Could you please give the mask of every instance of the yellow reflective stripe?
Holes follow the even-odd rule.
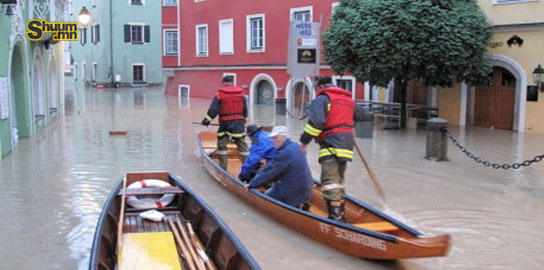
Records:
[[[313,127],[309,124],[306,124],[304,130],[304,131],[312,136],[315,136],[313,137],[319,136],[319,134],[323,131],[318,129],[317,129]]]
[[[329,148],[324,148],[319,150],[319,158],[329,155],[336,155],[337,157],[341,157],[351,159],[353,159],[353,151],[347,149],[335,148],[331,147]]]
[[[225,135],[225,132],[218,132],[217,135],[219,137],[221,137]]]
[[[213,119],[207,114],[203,117],[207,120],[212,121]]]
[[[226,133],[228,136],[238,138],[246,136],[246,133],[245,132],[241,133],[231,133],[227,131]]]
[[[350,159],[353,159],[353,155],[342,154],[338,154],[335,156],[340,157],[346,158]]]
[[[330,111],[331,103],[328,103],[327,106],[327,111]]]

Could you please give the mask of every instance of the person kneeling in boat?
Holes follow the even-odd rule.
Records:
[[[252,124],[247,126],[246,131],[251,140],[250,154],[242,166],[241,171],[238,177],[241,181],[248,182],[255,176],[262,165],[260,160],[264,159],[268,162],[274,158],[276,154],[276,149],[273,141],[269,136],[268,138],[269,133],[262,130],[262,126],[260,127],[254,124]]]
[[[284,203],[307,210],[313,191],[313,179],[305,155],[300,152],[300,146],[289,139],[288,130],[286,126],[276,126],[268,136],[273,138],[274,144],[277,150],[276,155],[246,186],[245,184],[246,189],[260,187],[272,182],[276,182],[274,186],[266,191],[265,194]]]

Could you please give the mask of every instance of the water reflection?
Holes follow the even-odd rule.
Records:
[[[544,263],[541,253],[544,247],[544,234],[541,229],[544,221],[544,166],[540,164],[515,171],[491,170],[475,163],[450,146],[449,162],[430,162],[424,159],[425,131],[375,130],[373,139],[356,139],[383,186],[388,199],[386,212],[427,234],[452,233],[454,243],[449,256],[444,258],[404,260],[396,262],[376,262],[358,259],[337,252],[296,233],[257,212],[228,192],[207,175],[195,155],[195,136],[200,130],[215,130],[191,123],[201,120],[209,105],[209,100],[181,98],[164,96],[162,90],[137,88],[116,90],[68,90],[65,99],[65,113],[55,122],[31,138],[22,140],[17,151],[3,159],[0,176],[3,192],[0,198],[0,253],[4,259],[0,260],[0,269],[36,269],[36,264],[45,269],[87,269],[91,242],[100,210],[111,189],[125,172],[137,170],[165,170],[179,175],[220,214],[265,269],[511,269],[541,269]],[[544,136],[475,128],[451,128],[463,145],[486,158],[499,162],[517,161],[542,153]],[[383,206],[359,160],[354,160],[349,166],[346,176],[346,186],[350,194],[377,207]],[[274,105],[259,105],[251,108],[248,122],[264,125],[288,125],[293,140],[297,141],[305,122],[293,118],[275,115]],[[320,167],[317,161],[317,145],[309,146],[308,160],[315,177],[319,175]],[[127,136],[109,136],[109,130],[127,130]]]

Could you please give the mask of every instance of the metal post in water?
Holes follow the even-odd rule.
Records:
[[[446,133],[442,130],[448,127],[448,121],[444,119],[438,118],[434,118],[427,120],[427,131],[426,150],[426,154],[425,158],[432,161],[448,161],[447,154],[447,138]]]
[[[286,115],[286,98],[276,98],[275,103],[276,103],[276,107],[275,109],[276,115]]]

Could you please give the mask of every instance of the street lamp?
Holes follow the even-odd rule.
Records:
[[[85,8],[87,7],[82,7],[82,8],[79,14],[78,13],[79,20],[84,27],[85,28],[86,28],[88,23],[89,23],[90,19],[90,12]]]
[[[534,69],[533,74],[533,78],[535,83],[542,93],[543,91],[544,93],[544,82],[542,81],[543,73],[544,75],[544,70],[541,66],[540,63],[537,68]]]

